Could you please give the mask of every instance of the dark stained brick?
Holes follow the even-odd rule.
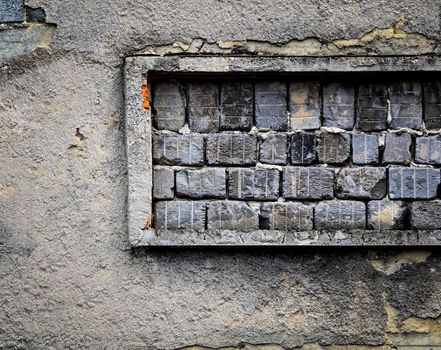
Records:
[[[230,82],[221,84],[221,103],[220,126],[220,130],[248,130],[251,128],[253,119],[253,87],[251,83],[243,82]]]
[[[217,132],[219,128],[219,101],[218,85],[213,83],[190,83],[188,86],[189,109],[188,107],[189,119],[189,125],[191,131],[198,132]]]
[[[164,129],[173,131],[177,131],[185,125],[185,109],[186,107],[185,94],[182,88],[177,83],[163,82],[158,82],[154,88],[154,104],[153,102],[154,109],[153,120],[156,128],[162,130]]]
[[[312,206],[306,205],[300,202],[286,202],[282,203],[274,202],[272,203],[262,203],[260,211],[260,215],[268,224],[267,228],[273,230],[282,230],[287,231],[294,230],[298,231],[311,230],[313,227],[313,211]]]
[[[188,201],[176,200],[174,201],[159,201],[155,203],[154,212],[154,222],[155,228],[162,229],[185,229],[201,231],[205,229],[205,225],[206,207],[205,203],[196,201]]]
[[[284,167],[283,172],[283,197],[287,199],[322,199],[333,198],[334,194],[334,171],[335,170],[317,167]]]
[[[303,132],[299,133],[296,133],[291,136],[291,164],[311,164],[317,161],[316,147],[316,136],[314,133]]]
[[[250,207],[246,202],[238,201],[213,201],[208,204],[207,218],[208,220],[207,224],[209,229],[235,230],[244,231],[251,231],[259,228],[259,221],[257,212]]]
[[[354,124],[354,111],[355,105],[354,88],[351,86],[338,83],[333,83],[327,84],[323,87],[323,125],[327,127],[336,127],[349,130],[353,128]]]
[[[350,158],[351,135],[346,133],[329,133],[325,132],[320,135],[318,146],[318,158],[321,163],[338,164],[343,163]]]
[[[402,128],[421,129],[422,123],[422,103],[421,84],[418,82],[409,82],[399,82],[391,84],[389,90],[391,114],[391,122],[390,127],[395,128]]]
[[[357,111],[356,118],[357,122],[356,124],[357,128],[366,131],[376,131],[385,130],[387,127],[387,118],[388,110],[387,103],[388,95],[387,86],[383,84],[361,84],[358,90]]]
[[[233,133],[220,133],[218,134],[210,134],[207,138],[207,161],[209,165],[252,165],[256,164],[257,156],[256,157],[257,149],[257,138],[253,135],[243,133],[239,134]]]
[[[259,82],[255,84],[255,111],[256,127],[259,129],[286,131],[288,126],[288,116],[286,100],[287,90],[286,84],[281,82]]]
[[[280,177],[279,170],[275,169],[266,169],[258,168],[254,169],[246,168],[230,168],[228,172],[229,194],[229,198],[236,199],[245,199],[268,200],[276,200],[279,196],[279,179]]]
[[[260,162],[270,164],[285,165],[287,161],[288,147],[288,138],[286,134],[280,133],[269,133],[266,138],[261,144],[260,147],[259,158]]]
[[[314,211],[314,225],[316,229],[322,229],[326,230],[333,229],[366,229],[366,208],[365,203],[357,201],[345,200],[333,200],[331,201],[322,201],[317,204]]]
[[[441,81],[433,81],[424,83],[424,103],[425,109],[424,116],[425,124],[428,129],[437,129],[441,128]]]

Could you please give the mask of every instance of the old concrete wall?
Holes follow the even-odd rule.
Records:
[[[239,345],[243,343],[262,344],[257,348],[350,349],[372,348],[388,349],[401,344],[441,344],[441,254],[437,251],[391,251],[294,249],[290,250],[194,250],[130,251],[126,231],[126,174],[123,125],[123,57],[137,52],[204,51],[223,51],[239,45],[253,51],[314,55],[358,53],[396,54],[425,54],[438,52],[440,36],[440,6],[436,0],[374,1],[328,1],[314,0],[290,2],[277,0],[241,1],[205,0],[201,1],[27,0],[26,6],[45,9],[47,24],[33,23],[21,28],[1,27],[0,62],[0,348],[41,349],[172,349],[195,345],[215,348]],[[15,40],[11,30],[26,32],[25,40]]]

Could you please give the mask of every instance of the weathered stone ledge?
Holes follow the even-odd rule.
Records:
[[[363,56],[341,57],[304,57],[294,56],[290,57],[272,56],[240,56],[192,55],[184,56],[180,55],[158,56],[139,55],[126,58],[126,71],[140,70],[144,73],[161,72],[166,73],[226,73],[231,72],[254,73],[262,72],[281,73],[322,72],[400,72],[404,71],[409,72],[437,72],[441,70],[441,57],[436,55],[416,56]]]
[[[299,232],[289,232],[270,230],[258,230],[250,232],[243,232],[224,230],[212,230],[201,232],[182,230],[144,230],[142,239],[131,246],[161,246],[176,247],[209,246],[223,247],[236,246],[265,246],[284,247],[307,246],[386,246],[436,246],[441,244],[441,230],[389,230],[385,231],[365,230],[348,230],[320,231],[316,230]]]

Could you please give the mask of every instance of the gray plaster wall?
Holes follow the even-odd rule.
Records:
[[[126,228],[126,207],[127,185],[124,134],[123,57],[147,50],[198,50],[185,45],[202,43],[218,51],[247,41],[270,53],[284,46],[287,54],[330,54],[322,46],[344,55],[347,47],[387,54],[437,54],[440,40],[440,5],[436,0],[371,1],[281,1],[277,0],[239,1],[204,0],[200,1],[28,0],[26,6],[45,9],[46,24],[30,24],[24,28],[1,27],[2,51],[0,63],[0,349],[173,349],[195,345],[217,348],[245,343],[308,349],[337,348],[361,349],[361,344],[383,350],[411,344],[441,344],[441,256],[438,250],[373,250],[331,248],[320,250],[310,248],[280,249],[130,250]],[[34,29],[39,33],[25,37],[29,46],[11,39],[11,30],[32,33]]]

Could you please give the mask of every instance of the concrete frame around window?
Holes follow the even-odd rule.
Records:
[[[127,214],[129,240],[131,247],[154,246],[339,246],[426,246],[441,245],[441,230],[391,230],[387,231],[361,230],[344,231],[340,230],[326,231],[288,232],[265,230],[242,233],[231,231],[206,231],[201,233],[179,230],[160,231],[151,228],[152,214],[152,163],[151,140],[151,113],[149,108],[144,108],[144,102],[149,103],[149,79],[152,74],[171,74],[188,73],[192,74],[261,73],[310,73],[331,72],[336,73],[369,72],[375,73],[388,72],[441,72],[441,58],[436,56],[338,57],[290,57],[268,56],[172,56],[134,56],[125,58],[125,118],[128,183]]]

